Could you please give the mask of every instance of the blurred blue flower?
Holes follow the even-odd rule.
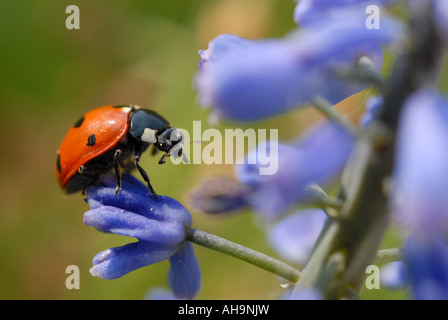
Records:
[[[276,223],[274,225],[268,232],[268,242],[274,249],[278,253],[280,257],[290,262],[298,265],[302,265],[306,263],[310,255],[316,241],[322,229],[326,219],[326,214],[320,209],[310,209],[306,210],[302,210],[292,214]]]
[[[360,127],[363,128],[370,124],[375,118],[378,113],[381,106],[383,102],[383,100],[382,96],[370,96],[366,102],[365,111],[361,117],[360,116],[359,123]]]
[[[359,12],[353,16],[365,19],[367,14],[365,13],[367,6],[371,5],[382,6],[396,2],[396,0],[300,0],[296,0],[297,4],[294,10],[294,21],[302,26],[308,26],[314,23],[320,23],[329,19],[331,15],[340,15],[343,10],[352,9],[356,10]]]
[[[192,219],[189,213],[180,203],[168,197],[160,196],[155,201],[149,193],[146,186],[131,175],[123,174],[123,190],[115,196],[116,179],[114,175],[107,175],[102,180],[102,186],[91,186],[86,189],[87,201],[92,209],[84,213],[84,223],[103,232],[112,233],[137,238],[137,242],[130,243],[121,247],[112,248],[99,253],[93,259],[93,266],[90,271],[92,275],[107,279],[116,279],[136,269],[168,259],[170,263],[168,281],[176,297],[183,298],[192,298],[198,293],[201,283],[201,277],[198,263],[194,255],[192,244],[185,240],[186,233],[185,228],[192,226]]]
[[[448,245],[444,236],[436,233],[432,235],[426,234],[424,235],[416,233],[409,237],[404,249],[405,262],[408,270],[414,299],[421,300],[448,300]]]
[[[246,202],[266,218],[272,218],[281,214],[295,203],[307,201],[309,194],[306,189],[311,183],[315,183],[322,187],[330,185],[345,166],[354,144],[356,138],[343,128],[331,122],[323,121],[310,127],[298,140],[288,144],[277,143],[270,141],[261,142],[256,148],[248,153],[243,164],[235,166],[236,175],[240,183],[250,188],[246,196]],[[269,165],[278,168],[276,173],[271,175],[260,175],[260,169],[266,166],[267,160],[263,157],[269,153]]]
[[[226,176],[218,176],[201,182],[196,189],[191,192],[190,197],[190,204],[195,208],[209,214],[228,214],[232,212],[237,212],[242,209],[246,208],[249,204],[247,202],[247,197],[250,189],[240,184],[239,182]]]
[[[322,300],[324,299],[320,291],[314,288],[297,287],[292,290],[292,291],[285,295],[284,294],[283,300]]]
[[[435,22],[440,34],[444,39],[447,43],[448,41],[448,2],[446,1],[442,1],[438,0],[440,1],[433,1],[434,8]]]
[[[402,261],[394,261],[389,263],[388,263],[381,268],[380,278],[381,284],[385,286],[386,288],[394,290],[398,289],[402,289],[410,284],[409,273],[407,269],[406,264]]]
[[[169,290],[169,289],[161,287],[152,287],[145,295],[143,299],[144,300],[183,300],[178,298]]]
[[[446,148],[448,139],[448,99],[430,90],[421,90],[408,98],[405,104],[398,131],[393,187],[393,209],[398,221],[404,223],[413,231],[413,235],[409,238],[405,247],[405,260],[411,282],[413,294],[416,299],[448,299],[448,249],[446,235],[448,224],[448,198],[446,194],[448,187],[448,149]]]
[[[364,83],[345,81],[338,76],[338,72],[352,69],[361,57],[366,55],[379,70],[382,64],[382,54],[379,44],[386,44],[397,39],[400,32],[399,25],[393,20],[384,16],[382,20],[386,27],[371,31],[365,27],[365,12],[361,17],[353,16],[351,12],[349,17],[342,16],[334,21],[325,21],[311,30],[299,30],[281,39],[248,40],[233,35],[223,34],[211,41],[207,50],[200,50],[199,71],[194,82],[199,95],[199,104],[204,107],[213,107],[212,114],[216,117],[239,121],[252,121],[283,113],[295,108],[308,105],[318,94],[334,104],[368,87]]]
[[[398,131],[393,186],[394,210],[398,220],[404,222],[413,230],[429,234],[443,232],[448,224],[448,198],[446,193],[448,189],[448,150],[447,146],[448,136],[448,99],[428,90],[424,90],[416,93],[408,98],[405,104]]]

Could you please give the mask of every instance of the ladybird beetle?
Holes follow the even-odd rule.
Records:
[[[63,140],[57,152],[56,169],[57,179],[61,187],[66,193],[85,192],[86,187],[95,183],[100,179],[100,175],[108,172],[113,169],[117,178],[116,195],[121,189],[122,172],[129,172],[136,167],[147,185],[150,192],[157,198],[156,194],[150,182],[149,176],[139,164],[140,156],[150,145],[154,146],[154,154],[158,150],[165,152],[159,161],[159,165],[165,163],[167,157],[177,151],[178,155],[182,155],[181,143],[183,136],[179,129],[172,127],[168,121],[154,111],[131,105],[108,105],[91,110],[82,116],[70,129]]]

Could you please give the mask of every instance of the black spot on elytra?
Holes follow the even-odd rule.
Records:
[[[84,116],[83,116],[72,126],[75,128],[79,128],[82,124],[84,121]]]
[[[59,173],[61,173],[61,167],[60,156],[58,153],[56,163],[56,167]]]
[[[90,134],[92,135],[89,135],[88,139],[87,146],[94,146],[94,145],[96,141],[96,139],[95,134]]]

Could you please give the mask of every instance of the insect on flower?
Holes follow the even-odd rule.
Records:
[[[195,256],[192,243],[186,239],[186,230],[192,226],[193,221],[190,213],[181,203],[167,196],[160,196],[157,201],[147,195],[146,186],[131,174],[123,174],[123,189],[119,196],[115,195],[115,177],[110,173],[101,178],[101,185],[87,186],[86,193],[86,199],[91,209],[84,214],[84,224],[93,227],[98,231],[134,238],[138,240],[119,247],[111,248],[100,252],[93,258],[93,266],[90,270],[91,275],[110,280],[119,278],[133,271],[169,259],[170,266],[168,274],[168,282],[176,298],[194,298],[200,290],[201,284],[201,274],[199,264]]]
[[[56,168],[56,176],[61,187],[68,193],[74,193],[80,191],[84,191],[86,187],[95,183],[100,179],[100,175],[108,172],[113,169],[117,178],[116,195],[121,190],[122,178],[122,171],[129,172],[136,167],[147,185],[150,192],[157,198],[156,194],[150,182],[149,176],[139,164],[141,155],[150,145],[154,145],[153,154],[159,150],[165,153],[158,162],[162,165],[171,154],[182,155],[181,143],[182,139],[182,134],[179,129],[172,127],[168,121],[154,111],[131,105],[108,105],[91,110],[82,116],[70,129],[63,140],[57,153]]]

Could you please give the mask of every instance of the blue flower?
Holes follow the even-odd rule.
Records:
[[[385,27],[378,30],[368,30],[365,26],[365,13],[362,13],[362,25],[357,18],[354,24],[352,19],[345,17],[334,22],[326,21],[311,31],[300,30],[280,39],[249,40],[227,34],[221,35],[210,42],[208,50],[200,50],[201,60],[195,82],[201,107],[213,107],[212,116],[239,121],[254,121],[288,111],[308,104],[317,96],[321,96],[334,104],[368,87],[367,84],[342,80],[337,72],[351,70],[361,57],[366,55],[379,70],[382,63],[382,55],[379,44],[389,43],[397,38],[399,28],[390,19],[384,18]]]
[[[183,247],[170,257],[169,261],[171,267],[168,276],[168,281],[170,286],[177,297],[193,298],[200,289],[200,283],[201,275],[198,262],[195,256],[192,243],[188,242],[184,242]]]
[[[270,244],[279,255],[279,256],[287,261],[298,265],[302,265],[306,263],[309,257],[326,219],[325,213],[319,209],[309,209],[307,210],[302,210],[290,215],[276,223],[268,232],[268,240]]]
[[[448,2],[446,1],[433,1],[434,11],[434,13],[436,25],[440,34],[444,39],[447,43],[448,41]]]
[[[387,288],[393,290],[402,289],[410,284],[409,273],[406,264],[402,261],[394,261],[384,265],[381,269],[380,278],[381,284]]]
[[[446,148],[448,139],[448,100],[434,92],[430,90],[421,90],[408,98],[405,104],[398,131],[396,156],[393,185],[393,209],[399,221],[405,223],[414,234],[408,239],[405,249],[405,260],[411,282],[413,294],[416,299],[448,299],[448,248],[446,238],[446,232],[448,224],[448,199],[446,193],[448,189],[448,149]]]
[[[354,144],[356,138],[344,129],[331,122],[324,121],[314,125],[296,141],[290,144],[270,142],[262,142],[253,150],[247,154],[244,164],[235,166],[236,175],[240,183],[250,188],[246,198],[247,203],[257,210],[261,215],[267,218],[276,217],[296,203],[307,201],[309,194],[306,189],[312,182],[324,187],[329,186],[345,166]],[[277,168],[276,174],[260,175],[260,169],[266,166],[267,161],[263,158],[266,151],[260,152],[264,148],[269,154],[272,163],[268,164]]]
[[[146,300],[182,300],[173,295],[173,294],[169,289],[161,287],[153,287],[146,293],[143,299]]]
[[[307,287],[308,288],[302,287],[295,287],[294,289],[283,297],[283,300],[324,300],[323,296],[320,291],[315,288]]]
[[[448,99],[428,90],[422,90],[407,98],[399,126],[393,184],[394,188],[394,210],[399,220],[404,222],[413,230],[430,234],[444,231],[448,223],[448,198],[446,193],[448,189],[448,150],[447,146],[448,136]]]
[[[372,5],[383,6],[397,1],[395,0],[302,0],[298,1],[296,0],[297,4],[294,10],[294,21],[302,26],[308,26],[314,23],[320,23],[323,21],[327,21],[331,15],[338,15],[344,10],[355,8],[358,12],[358,17],[366,18],[365,11],[367,6]]]
[[[200,183],[198,187],[193,192],[192,190],[189,201],[192,206],[208,214],[220,214],[222,213],[227,214],[231,212],[236,212],[247,207],[248,206],[247,199],[249,189],[236,181],[226,176],[218,176],[220,177],[211,178]]]
[[[406,244],[404,253],[406,266],[409,272],[409,276],[412,287],[413,297],[418,300],[448,300],[448,247],[446,239],[443,235],[436,233],[432,235],[414,233],[408,240]]]
[[[366,109],[364,113],[360,118],[359,123],[360,127],[364,128],[365,127],[371,123],[376,117],[383,102],[383,98],[380,96],[377,97],[373,96],[369,97],[366,103]]]
[[[115,279],[139,268],[168,259],[170,263],[168,281],[177,298],[192,298],[198,293],[201,283],[201,277],[198,263],[194,255],[192,244],[185,240],[187,228],[192,225],[192,218],[188,211],[177,201],[168,197],[160,196],[155,200],[150,195],[145,185],[131,175],[125,174],[123,178],[123,190],[115,196],[116,177],[112,175],[105,176],[102,180],[103,186],[91,186],[86,189],[87,201],[92,209],[84,213],[84,224],[94,227],[100,231],[137,238],[137,242],[130,243],[121,247],[111,248],[97,254],[92,261],[94,265],[90,271],[92,275],[107,279]]]

